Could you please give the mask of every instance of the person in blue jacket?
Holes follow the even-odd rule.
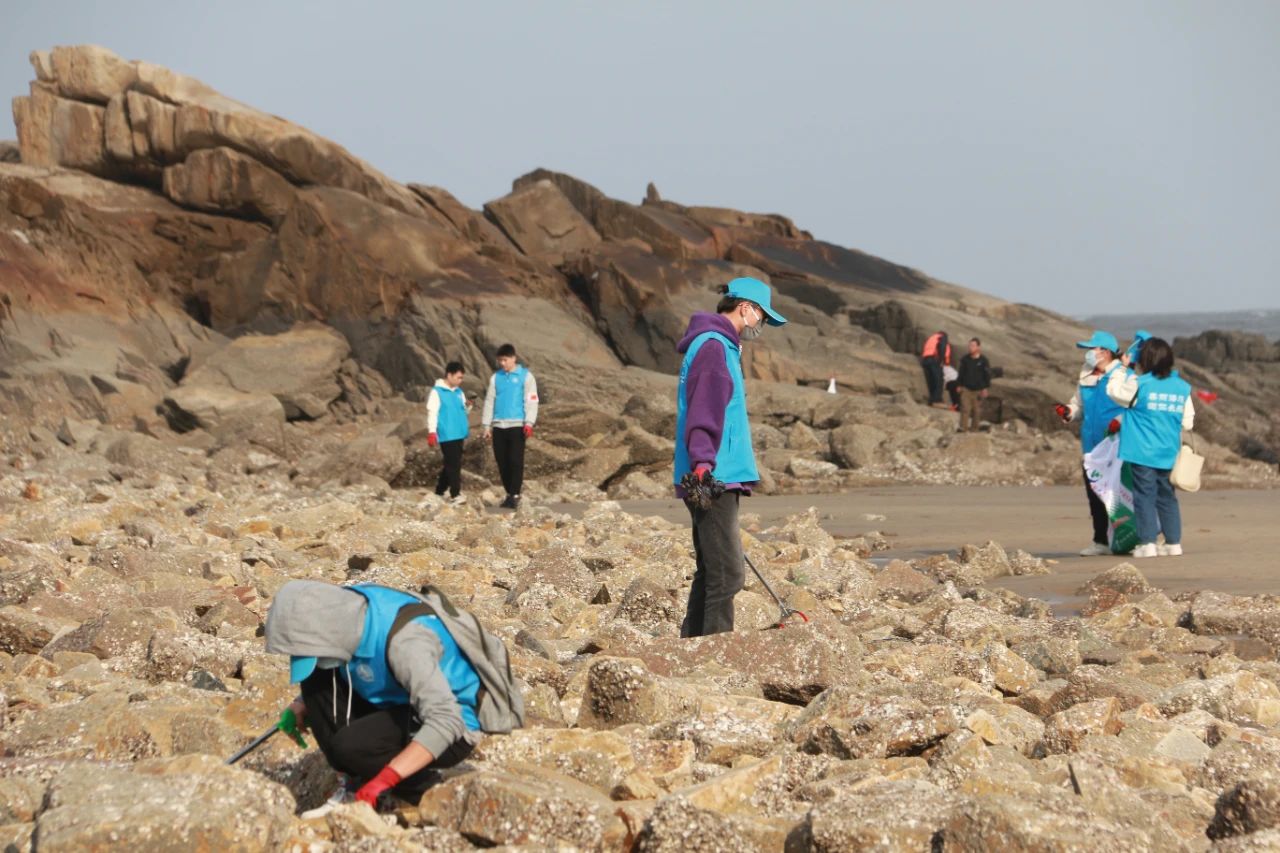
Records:
[[[514,510],[520,507],[526,441],[532,436],[537,419],[539,406],[537,384],[533,374],[524,364],[519,363],[514,345],[507,343],[498,348],[496,356],[498,369],[490,378],[482,415],[482,426],[485,438],[491,442],[498,470],[507,496],[499,506]]]
[[[1125,410],[1106,395],[1105,378],[1108,367],[1119,358],[1119,344],[1114,334],[1097,329],[1088,340],[1077,342],[1077,347],[1084,350],[1084,361],[1075,391],[1067,406],[1057,406],[1058,415],[1066,422],[1081,420],[1080,436],[1083,455],[1091,452],[1107,433],[1112,422]],[[1081,556],[1097,556],[1110,555],[1111,551],[1108,543],[1109,521],[1107,508],[1091,487],[1087,469],[1081,464],[1093,528],[1093,536],[1091,544],[1079,552]]]
[[[338,788],[326,804],[302,816],[317,817],[341,804],[361,800],[375,807],[385,792],[413,802],[438,779],[431,770],[454,766],[466,758],[483,736],[477,714],[481,679],[438,617],[426,615],[398,621],[400,609],[420,600],[400,590],[371,584],[342,587],[318,581],[292,579],[275,594],[264,626],[267,653],[290,655],[290,681],[299,685],[300,694],[282,715],[280,728],[290,735],[309,728],[329,764],[340,773]]]
[[[428,418],[428,444],[432,447],[439,446],[443,460],[443,466],[435,487],[435,494],[443,496],[448,489],[452,503],[461,505],[464,501],[461,495],[461,472],[464,441],[469,433],[468,413],[470,405],[461,386],[465,373],[462,363],[454,361],[446,365],[444,379],[438,379],[428,396],[427,404]]]
[[[741,277],[725,285],[715,313],[695,312],[676,350],[683,355],[677,394],[677,416],[673,479],[678,497],[686,500],[691,516],[696,566],[680,636],[695,637],[734,630],[734,599],[746,576],[738,519],[739,497],[750,494],[759,477],[753,451],[741,358],[742,341],[757,339],[766,325],[781,326],[787,321],[772,308],[770,285],[753,278]],[[725,487],[707,506],[698,506],[679,484],[690,473],[702,482],[717,481]]]
[[[1111,400],[1126,410],[1120,434],[1119,458],[1130,463],[1133,477],[1134,507],[1138,541],[1133,558],[1182,555],[1180,508],[1169,476],[1182,444],[1182,431],[1194,428],[1194,412],[1190,385],[1173,370],[1174,358],[1171,346],[1162,338],[1152,337],[1141,343],[1136,372],[1123,369],[1118,362],[1109,364],[1106,391]],[[1156,539],[1161,532],[1164,537],[1164,545],[1158,545]]]

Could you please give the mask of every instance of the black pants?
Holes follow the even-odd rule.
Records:
[[[937,358],[921,358],[921,363],[925,376],[930,404],[941,403],[944,386],[942,364]]]
[[[689,507],[692,521],[692,532],[696,561],[696,571],[691,585],[686,614],[681,629],[681,637],[694,637],[732,631],[734,622],[734,595],[743,588],[745,569],[738,519],[740,492],[728,491],[717,498],[710,509],[705,510]]]
[[[960,405],[960,387],[958,379],[945,383],[945,388],[949,396],[952,406],[958,409]]]
[[[455,497],[459,495],[461,488],[461,471],[464,439],[441,442],[439,446],[443,456],[443,467],[436,484],[435,491],[436,495],[443,495],[447,489],[451,497]]]
[[[306,707],[305,720],[331,767],[352,777],[362,784],[373,777],[407,746],[420,724],[410,705],[376,707],[357,694],[351,695],[350,724],[347,723],[348,682],[335,670],[317,670],[301,684],[301,694]],[[433,770],[454,766],[464,760],[474,748],[467,740],[458,740],[426,768],[404,779],[395,789],[397,794],[409,796],[423,792],[439,778]]]
[[[1110,522],[1106,506],[1090,486],[1087,468],[1083,470],[1085,486],[1088,499],[1093,528],[1093,542],[1102,545],[1109,545],[1108,537],[1110,526]]]
[[[524,457],[526,439],[522,427],[492,428],[492,442],[495,459],[505,491],[509,495],[520,495],[523,481]]]

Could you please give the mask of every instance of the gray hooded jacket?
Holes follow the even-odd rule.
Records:
[[[367,601],[358,593],[332,584],[315,581],[295,580],[287,583],[277,592],[268,614],[265,629],[267,653],[335,658],[348,662],[361,642]],[[472,734],[465,726],[458,703],[439,665],[443,650],[439,640],[430,629],[418,623],[410,622],[392,638],[387,651],[387,660],[391,673],[409,694],[411,704],[422,725],[412,737],[436,757],[460,739],[470,739]]]

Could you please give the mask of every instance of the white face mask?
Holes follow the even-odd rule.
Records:
[[[1096,369],[1098,363],[1097,352],[1095,349],[1090,349],[1085,352],[1084,361],[1085,366],[1090,370]]]
[[[741,335],[744,340],[754,340],[759,338],[763,332],[764,320],[763,314],[758,311],[751,305],[746,306],[756,315],[757,321],[755,325],[745,325]]]

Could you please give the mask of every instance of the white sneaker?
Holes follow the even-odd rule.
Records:
[[[461,494],[449,499],[449,504],[456,506],[465,505],[467,502],[466,497]]]
[[[1152,558],[1160,556],[1159,552],[1155,543],[1147,543],[1136,546],[1132,552],[1131,557],[1136,559],[1141,558]]]
[[[1090,545],[1079,552],[1079,556],[1084,557],[1111,555],[1111,551],[1110,547],[1104,544],[1092,543]]]
[[[1182,546],[1179,542],[1174,544],[1164,544],[1157,546],[1159,556],[1183,556]]]
[[[355,802],[355,789],[354,784],[350,777],[345,774],[338,773],[339,785],[326,802],[315,808],[303,812],[299,815],[303,820],[323,817],[340,806]]]

